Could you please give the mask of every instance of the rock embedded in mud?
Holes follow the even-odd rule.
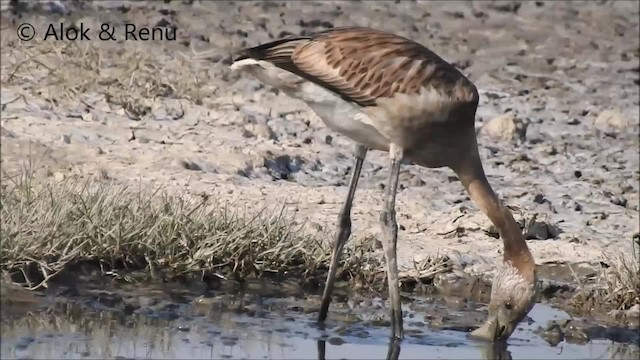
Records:
[[[640,317],[640,304],[635,304],[630,308],[626,310],[628,316]]]
[[[526,222],[525,231],[525,239],[529,240],[533,239],[542,240],[552,239],[557,237],[561,231],[556,225],[552,224],[547,220],[543,221],[538,220],[535,213],[534,216]]]
[[[256,136],[249,130],[250,129],[245,128],[243,128],[242,132],[242,136],[245,138],[251,138]]]
[[[612,310],[607,314],[616,321],[622,324],[624,323],[633,328],[637,328],[640,327],[640,304],[637,304],[626,310]]]
[[[271,140],[277,140],[277,137],[274,132],[269,125],[265,124],[255,124],[251,129],[251,131],[256,137]]]
[[[181,325],[177,327],[177,330],[180,332],[188,332],[190,331],[190,327],[189,326],[185,326]]]
[[[630,125],[628,119],[620,112],[616,110],[605,110],[597,116],[597,117],[594,121],[594,125],[599,128],[604,129],[625,129]]]
[[[585,344],[589,342],[590,338],[586,332],[582,327],[575,324],[569,323],[564,330],[564,334],[565,338],[568,343],[577,344]]]
[[[276,179],[280,179],[285,180],[289,179],[290,175],[299,171],[302,167],[305,161],[299,156],[290,157],[290,156],[286,154],[285,155],[273,156],[272,153],[270,157],[265,157],[263,164],[264,167],[268,169],[272,177]]]
[[[627,200],[622,196],[612,196],[610,200],[611,203],[618,206],[625,207],[626,207],[627,203]]]
[[[540,194],[536,194],[538,195],[535,195],[533,201],[538,204],[542,204],[546,202],[547,201],[544,196],[545,195]]]
[[[346,342],[341,338],[339,337],[332,337],[327,340],[328,343],[335,346],[342,345]]]
[[[197,171],[201,171],[203,170],[200,165],[192,161],[184,159],[180,159],[179,161],[179,165],[183,168],[187,170]]]
[[[542,332],[541,337],[546,341],[552,346],[556,346],[557,345],[564,340],[564,334],[560,326],[556,323],[552,323]]]
[[[517,121],[514,115],[510,113],[507,113],[490,120],[480,128],[480,133],[490,137],[506,141],[510,141],[517,137],[522,138],[526,135],[526,126]]]

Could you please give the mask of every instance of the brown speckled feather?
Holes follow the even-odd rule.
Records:
[[[421,45],[408,39],[368,28],[351,27],[332,29],[308,36],[294,36],[244,50],[236,61],[248,58],[268,61],[279,67],[320,85],[340,95],[343,99],[356,103],[361,106],[375,106],[377,98],[388,98],[397,93],[410,95],[418,93],[422,87],[430,87],[456,101],[468,101],[474,96],[475,88],[460,72],[433,52]]]

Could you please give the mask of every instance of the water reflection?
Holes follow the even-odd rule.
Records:
[[[508,345],[504,341],[499,343],[485,343],[479,346],[482,355],[482,359],[489,360],[512,360],[511,354],[508,350]],[[386,360],[398,360],[401,350],[401,342],[395,339],[389,341]],[[326,360],[326,340],[320,338],[317,343],[318,360]]]
[[[398,360],[399,358],[401,348],[400,341],[396,340],[397,339],[393,339],[389,341],[389,342],[386,360]],[[318,360],[326,360],[326,341],[322,339],[317,340],[317,344]]]
[[[388,341],[388,327],[366,327],[366,334],[360,335],[358,325],[335,322],[329,326],[321,328],[315,325],[313,314],[306,314],[275,311],[265,314],[252,316],[213,309],[207,314],[194,315],[188,305],[174,305],[176,316],[167,317],[165,313],[126,314],[115,311],[89,311],[85,308],[71,304],[60,304],[48,310],[30,314],[18,319],[2,319],[1,358],[76,358],[81,357],[104,358],[124,357],[133,358],[188,358],[231,359],[248,358],[333,359],[340,358],[359,359],[384,358],[393,360],[422,358],[459,359],[479,358],[488,359],[557,358],[638,358],[638,347],[596,340],[585,346],[563,342],[555,347],[548,345],[537,335],[522,331],[515,334],[509,345],[475,342],[466,338],[467,334],[460,331],[425,330],[420,333],[415,331],[402,342]]]

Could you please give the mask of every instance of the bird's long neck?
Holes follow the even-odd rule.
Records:
[[[494,192],[489,184],[485,174],[476,148],[465,160],[458,166],[454,170],[467,190],[475,204],[489,217],[492,222],[498,229],[504,245],[504,262],[509,261],[514,266],[519,269],[522,274],[528,277],[533,281],[535,266],[534,260],[527,245],[521,230],[514,218],[511,212],[500,200]]]

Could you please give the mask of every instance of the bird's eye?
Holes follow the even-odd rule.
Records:
[[[512,304],[510,302],[506,302],[504,305],[507,310],[511,310],[512,308]]]

